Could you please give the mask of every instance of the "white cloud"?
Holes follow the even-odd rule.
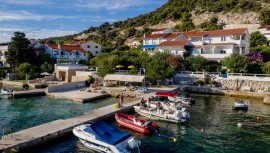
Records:
[[[52,37],[56,37],[60,36],[71,35],[77,33],[78,33],[78,31],[72,30],[54,29],[34,28],[36,29],[30,28],[23,28],[12,27],[8,28],[0,28],[0,43],[3,42],[9,42],[15,31],[20,31],[25,33],[27,38],[30,39],[34,38],[35,39],[40,39]]]
[[[0,21],[18,20],[33,20],[37,21],[46,20],[53,20],[63,18],[76,18],[75,16],[71,16],[55,15],[40,15],[31,13],[27,11],[0,11]]]
[[[19,5],[39,5],[47,3],[45,0],[0,0],[1,5],[2,4],[6,4]]]
[[[130,8],[136,6],[150,5],[156,3],[162,3],[160,2],[159,2],[151,0],[90,0],[92,1],[86,0],[77,0],[73,5],[78,8],[85,8],[97,10],[103,9],[110,10],[116,10]]]

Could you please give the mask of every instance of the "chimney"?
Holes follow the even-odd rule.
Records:
[[[61,51],[61,46],[62,45],[58,44],[58,50]]]

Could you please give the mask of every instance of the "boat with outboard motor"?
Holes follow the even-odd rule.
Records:
[[[234,110],[248,110],[248,106],[249,107],[247,103],[242,100],[241,100],[237,102],[236,101],[233,107]]]
[[[73,131],[74,135],[77,136],[84,145],[89,148],[99,152],[110,153],[138,153],[140,152],[139,145],[139,140],[134,137],[131,135],[123,131],[119,130],[104,122],[99,121],[94,123],[90,124],[81,125],[74,128]]]
[[[134,106],[136,112],[141,115],[149,118],[149,119],[165,121],[177,123],[181,123],[186,122],[190,119],[190,113],[185,109],[187,108],[181,108],[181,107],[174,110],[171,109],[165,110],[162,105],[157,105],[156,107],[152,107],[148,108],[139,106]]]
[[[184,104],[188,105],[192,105],[195,104],[195,100],[193,98],[189,98],[182,96],[177,96],[177,94],[172,92],[156,92],[156,96],[161,96],[168,97],[168,100],[172,101],[172,102]]]
[[[9,94],[15,92],[11,89],[2,88],[1,91],[2,94]]]
[[[153,133],[159,129],[159,127],[156,123],[152,122],[149,120],[147,120],[134,116],[121,113],[116,113],[115,116],[116,121],[121,125],[123,126],[139,132],[147,134]]]

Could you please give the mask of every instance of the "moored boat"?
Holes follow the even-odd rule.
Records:
[[[161,96],[168,97],[169,100],[176,103],[180,103],[184,104],[189,105],[195,104],[195,100],[193,98],[189,98],[182,96],[176,96],[178,95],[172,92],[158,92],[157,91],[156,96]]]
[[[115,116],[116,121],[121,125],[136,131],[147,134],[152,133],[159,129],[159,127],[156,123],[140,118],[134,116],[121,113],[116,113]]]
[[[2,88],[1,91],[2,94],[8,94],[13,93],[13,90],[11,88],[10,90],[5,88]]]
[[[179,110],[170,110],[166,111],[166,110],[155,107],[149,108],[148,109],[142,108],[139,106],[134,106],[136,112],[141,115],[149,118],[149,119],[165,121],[177,123],[183,123],[188,121],[190,117],[190,115],[186,108],[183,108]]]
[[[99,121],[91,124],[87,124],[78,126],[73,129],[73,132],[75,136],[77,136],[84,145],[89,148],[99,152],[112,153],[131,153],[135,152],[139,153],[140,152],[139,147],[139,142],[136,138],[125,132],[117,129],[104,122]]]
[[[234,110],[248,110],[248,106],[249,107],[247,103],[242,100],[238,102],[235,102],[234,106],[233,107]]]

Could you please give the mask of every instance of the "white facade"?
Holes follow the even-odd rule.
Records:
[[[158,51],[161,52],[169,51],[171,54],[175,55],[179,55],[183,56],[183,55],[186,51],[184,47],[185,46],[164,46],[162,47],[158,47]]]
[[[62,63],[73,64],[79,64],[77,63],[81,60],[83,60],[87,61],[88,59],[88,54],[85,50],[85,52],[83,52],[71,46],[67,46],[63,45],[62,47],[58,45],[56,48],[56,45],[46,45],[45,47],[45,51],[50,54],[52,59],[55,65],[56,64]],[[64,49],[67,48],[69,49]]]
[[[95,56],[101,53],[102,50],[101,45],[95,42],[91,41],[83,43],[81,43],[80,47],[87,51],[92,53],[93,56]]]
[[[269,41],[270,39],[270,25],[268,26],[264,26],[258,29],[261,34],[265,36]]]
[[[0,67],[8,66],[7,65],[6,60],[6,56],[9,46],[8,48],[8,44],[4,43],[2,44],[0,44]]]

